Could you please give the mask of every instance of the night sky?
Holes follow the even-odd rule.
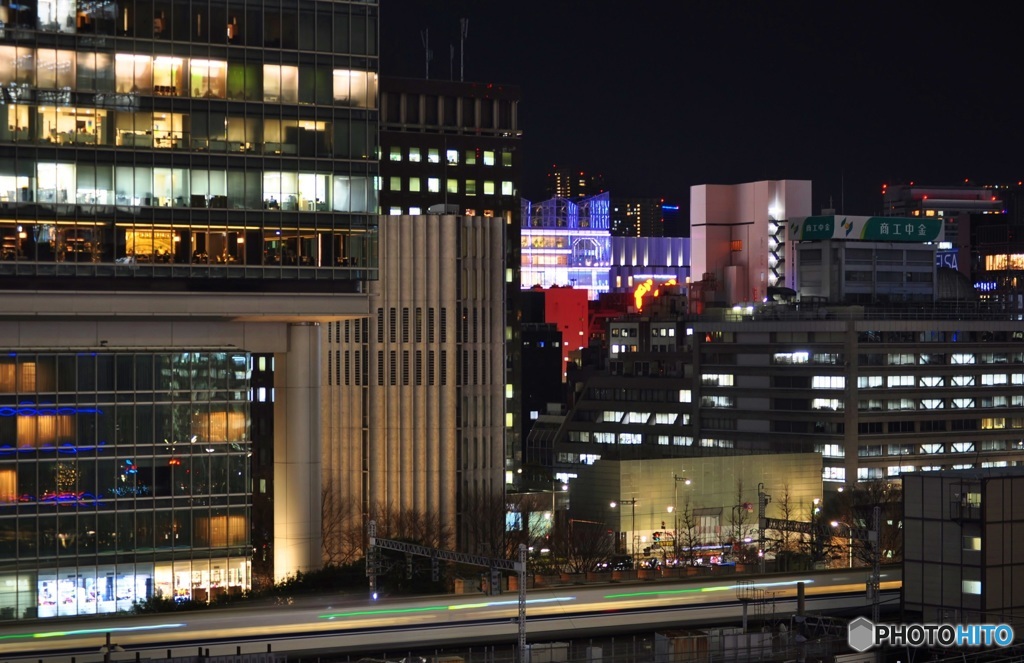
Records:
[[[433,52],[430,78],[451,78],[450,46],[455,45],[454,78],[459,78],[459,17],[470,19],[465,48],[465,81],[517,84],[521,87],[520,122],[524,131],[523,196],[536,200],[544,199],[544,175],[553,163],[603,173],[608,190],[626,196],[659,196],[688,205],[690,185],[790,178],[813,180],[815,212],[829,204],[847,214],[871,214],[880,211],[882,183],[1012,183],[1023,177],[1021,121],[1024,116],[1024,49],[1020,46],[1021,30],[1008,12],[994,13],[981,5],[963,4],[944,10],[939,3],[733,2],[659,0],[655,2],[467,1],[381,0],[381,74],[423,78],[425,71],[421,31],[428,28]]]

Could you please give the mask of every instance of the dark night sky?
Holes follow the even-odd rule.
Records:
[[[381,74],[423,78],[424,54],[420,32],[429,27],[432,50],[431,78],[450,78],[449,46],[455,45],[454,72],[457,79],[459,17],[470,19],[465,51],[465,81],[518,84],[521,88],[520,120],[524,133],[523,195],[535,200],[543,199],[544,175],[552,162],[601,173],[613,194],[662,197],[687,205],[690,185],[788,178],[813,180],[815,212],[832,198],[837,210],[851,214],[871,214],[881,209],[880,184],[912,181],[933,184],[1016,182],[1021,176],[1024,52],[1019,45],[1021,31],[1007,14],[968,4],[943,12],[939,3],[735,2],[660,0],[656,2],[468,0],[459,1],[381,0]]]

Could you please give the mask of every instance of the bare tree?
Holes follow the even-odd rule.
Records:
[[[797,552],[797,538],[793,532],[785,530],[772,530],[768,538],[768,548],[775,554],[778,570],[783,571],[790,570],[791,557]],[[790,521],[796,520],[797,514],[797,508],[793,500],[788,484],[784,484],[781,498],[775,501],[776,506],[781,520]]]
[[[800,533],[796,543],[796,550],[799,556],[812,568],[828,564],[838,558],[846,549],[835,536],[827,518],[817,504],[813,504],[798,515],[799,519],[810,524],[810,533]]]
[[[614,541],[605,523],[570,519],[564,526],[560,525],[556,528],[552,537],[552,550],[556,557],[561,560],[565,571],[569,573],[583,573],[593,570],[598,563],[608,561],[614,552]]]
[[[510,534],[506,528],[506,515],[509,509],[508,501],[504,493],[486,493],[474,495],[465,502],[472,505],[472,512],[464,516],[460,528],[465,537],[466,549],[462,551],[494,558],[507,558]]]
[[[442,549],[450,548],[454,541],[454,532],[444,524],[439,514],[422,512],[413,510],[400,510],[389,504],[377,504],[371,508],[369,518],[376,521],[378,537],[405,541],[428,547]]]
[[[677,559],[684,560],[687,566],[695,566],[697,558],[701,556],[701,539],[698,521],[688,499],[682,511],[676,518],[676,528],[674,532],[676,553]]]
[[[753,504],[744,500],[742,480],[737,480],[736,504],[732,506],[728,521],[729,529],[729,537],[728,542],[731,548],[731,552],[739,557],[741,561],[746,561],[749,551],[744,540],[747,536],[748,522],[754,509]]]
[[[355,558],[351,554],[351,549],[345,545],[345,529],[350,519],[350,515],[347,509],[340,504],[335,486],[333,477],[329,477],[324,480],[321,490],[321,507],[322,557],[324,564],[333,565],[340,565],[354,562]]]
[[[882,563],[896,563],[902,561],[903,548],[902,509],[903,494],[901,484],[881,480],[874,480],[855,484],[840,494],[838,509],[839,520],[850,524],[854,529],[869,530],[873,527],[873,511],[876,506],[880,508],[880,524],[879,545]],[[872,547],[867,542],[854,540],[853,557],[866,565],[872,563]]]

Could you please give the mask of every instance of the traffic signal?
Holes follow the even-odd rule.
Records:
[[[491,568],[490,573],[490,595],[496,595],[501,593],[501,573],[499,569],[495,568]]]
[[[431,578],[433,582],[438,582],[440,579],[439,561],[437,557],[431,557]]]
[[[411,554],[406,554],[406,579],[412,579],[413,575],[413,558]]]

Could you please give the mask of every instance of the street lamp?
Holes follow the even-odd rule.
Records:
[[[635,543],[633,534],[633,530],[635,525],[635,507],[637,502],[636,498],[622,499],[620,502],[623,506],[627,504],[631,506],[631,517],[629,553],[631,557],[635,560]],[[609,504],[611,508],[616,508],[620,504],[613,501]]]
[[[852,557],[853,535],[852,526],[848,523],[837,521],[831,521],[830,525],[834,528],[838,528],[840,526],[844,526],[847,528],[848,542],[848,568],[852,568]]]

